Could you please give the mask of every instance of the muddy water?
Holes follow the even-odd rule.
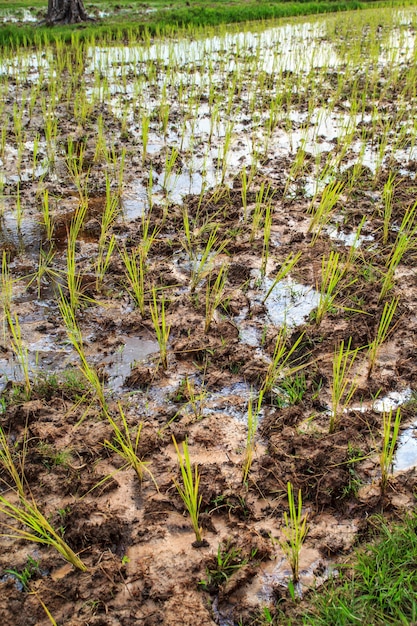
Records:
[[[415,422],[412,426],[402,431],[398,439],[397,448],[394,459],[393,466],[394,472],[404,471],[417,466],[417,444],[416,433],[417,423]]]

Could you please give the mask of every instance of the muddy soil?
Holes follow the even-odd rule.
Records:
[[[44,138],[44,114],[36,103],[23,117],[26,139],[40,135],[41,169],[33,168],[33,144],[20,156],[12,123],[13,104],[31,85],[30,72],[26,82],[10,83],[6,108],[10,116],[2,162],[3,205],[0,238],[3,261],[3,309],[17,313],[29,365],[31,392],[22,386],[22,370],[6,320],[0,344],[1,396],[0,424],[17,465],[23,469],[26,493],[85,563],[87,572],[77,570],[50,547],[5,535],[0,556],[0,622],[12,626],[48,625],[45,605],[57,623],[64,626],[262,624],[263,607],[292,607],[287,585],[292,573],[282,547],[288,483],[301,492],[309,529],[300,557],[300,577],[295,592],[305,598],[351,557],[354,547],[366,538],[373,513],[399,519],[414,505],[417,455],[412,447],[417,363],[415,357],[417,283],[415,269],[415,244],[410,244],[396,269],[391,288],[380,298],[386,266],[403,220],[415,203],[415,160],[394,153],[393,140],[383,159],[357,168],[349,163],[358,157],[354,147],[343,157],[337,179],[343,184],[327,224],[312,227],[312,217],[323,193],[308,194],[321,158],[307,150],[303,168],[292,180],[295,152],[271,139],[245,194],[243,171],[248,155],[243,122],[226,168],[220,166],[195,193],[189,193],[195,178],[186,167],[190,154],[179,145],[172,173],[166,176],[169,142],[158,148],[156,139],[143,156],[135,126],[126,126],[112,104],[94,105],[83,125],[73,117],[67,102],[57,102],[58,134],[53,162]],[[82,374],[59,308],[59,298],[68,298],[68,233],[85,203],[88,208],[75,247],[77,282],[76,321],[81,331],[84,355],[104,385],[107,414],[120,423],[121,406],[133,439],[141,426],[136,456],[144,462],[142,480],[114,451],[114,434],[109,420]],[[202,541],[197,543],[190,519],[174,483],[182,480],[172,437],[180,444],[187,441],[192,465],[199,467]],[[386,490],[381,490],[380,456],[383,414],[400,406],[408,460],[397,457]],[[349,403],[332,414],[333,360],[342,341],[356,356],[348,377],[355,388]],[[395,94],[406,91],[407,58],[400,63],[395,89],[386,86],[383,65],[372,96],[381,111],[393,112]],[[344,273],[322,317],[318,315],[324,261],[332,251]],[[123,260],[123,250],[138,260],[146,247],[143,304],[136,302]],[[398,300],[387,337],[371,362],[369,353],[385,307],[393,298]],[[151,309],[156,300],[159,312],[164,307],[169,334],[166,366],[158,345]],[[248,406],[255,408],[263,391],[249,474],[242,480],[248,442]],[[99,114],[113,140],[113,166],[97,148],[97,118]],[[396,175],[390,227],[384,239],[384,190],[390,177]],[[118,212],[102,239],[102,218],[106,205],[106,175]],[[358,67],[334,107],[340,122],[351,89],[366,78]],[[98,279],[97,261],[102,245],[107,249],[113,234],[116,242],[106,272]],[[18,502],[5,466],[0,466],[1,496]],[[52,234],[48,236],[41,217],[45,189],[51,198]],[[369,131],[371,145],[375,140],[375,124],[365,117],[355,130],[357,139]],[[302,86],[287,105],[300,114],[308,104]],[[337,72],[328,68],[320,99],[337,87]],[[337,139],[315,135],[311,143],[336,151]],[[300,252],[300,257],[288,275],[273,285],[279,271]],[[271,379],[271,362],[282,341],[286,351]],[[297,135],[299,124],[294,121],[290,132],[281,123],[274,138]],[[125,160],[123,189],[111,168]],[[78,188],[68,159],[76,160],[81,170]],[[248,99],[242,95],[240,116],[251,113]],[[172,137],[181,120],[172,104]],[[8,272],[13,280],[11,300],[5,300]],[[271,215],[270,238],[265,238],[267,215]],[[16,194],[21,198],[22,216],[16,211]],[[204,264],[202,260],[211,237],[212,245]],[[149,192],[149,171],[156,186]],[[417,104],[412,96],[407,116]],[[202,130],[199,142],[208,141]]]

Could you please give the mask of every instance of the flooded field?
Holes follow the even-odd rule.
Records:
[[[1,255],[0,424],[0,516],[8,537],[2,538],[0,615],[4,624],[49,624],[47,609],[59,625],[266,625],[278,602],[282,608],[334,576],[367,531],[369,515],[382,512],[390,519],[401,516],[414,504],[416,484],[416,385],[417,80],[416,9],[379,10],[220,31],[216,35],[103,45],[94,41],[21,50],[0,57],[0,251]],[[301,498],[306,533],[299,546],[299,566],[288,556],[296,523],[289,512]],[[187,476],[197,511],[183,501]],[[46,535],[29,524],[39,513]],[[23,521],[32,535],[20,535]]]

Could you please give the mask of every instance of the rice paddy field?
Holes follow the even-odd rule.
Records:
[[[417,7],[413,5],[192,31],[175,37],[128,39],[116,43],[92,37],[0,51],[0,282],[0,521],[2,528],[0,563],[0,622],[5,625],[223,625],[346,623],[398,624],[416,621],[416,603],[370,619],[341,604],[331,621],[320,621],[314,598],[355,560],[354,549],[369,537],[378,513],[388,523],[406,518],[415,506],[417,452],[416,427],[417,231]]]

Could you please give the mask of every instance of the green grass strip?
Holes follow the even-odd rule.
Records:
[[[365,624],[377,626],[391,624],[411,624],[417,621],[417,515],[413,514],[400,524],[390,527],[381,522],[379,529],[379,539],[374,543],[357,552],[357,561],[350,570],[327,584],[324,591],[320,591],[311,599],[315,606],[314,612],[305,615],[303,623],[313,626],[322,625],[340,626],[354,624]]]
[[[0,47],[10,47],[14,48],[23,46],[44,45],[57,40],[67,42],[74,41],[74,36],[80,41],[93,39],[97,42],[130,41],[137,39],[146,39],[150,36],[168,36],[192,29],[215,27],[221,24],[229,24],[332,12],[362,9],[372,6],[387,6],[413,4],[415,0],[405,0],[399,4],[386,1],[354,0],[323,0],[314,2],[309,0],[299,0],[295,2],[279,0],[249,0],[245,3],[233,3],[210,0],[188,3],[184,0],[180,0],[173,8],[162,6],[160,2],[150,2],[147,6],[151,11],[141,13],[136,9],[117,12],[97,21],[68,26],[45,27],[34,24],[24,25],[5,23],[0,29]],[[12,12],[24,7],[36,7],[46,13],[46,1],[40,4],[36,1],[30,4],[23,1],[4,4],[0,0],[0,11],[8,10]],[[85,3],[87,12],[91,12],[92,7],[101,8],[112,11],[112,6],[104,2],[97,2],[92,5]]]

